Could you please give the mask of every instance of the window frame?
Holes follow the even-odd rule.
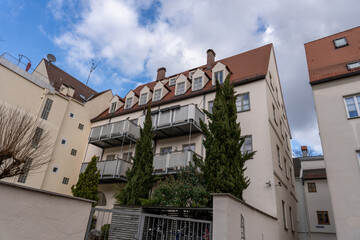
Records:
[[[127,98],[126,99],[125,105],[124,109],[130,109],[132,107],[133,97],[129,97]]]
[[[67,185],[68,185],[69,181],[69,178],[67,177],[63,177],[63,179],[62,184]]]
[[[250,153],[254,151],[253,148],[253,142],[252,135],[247,135],[245,136],[241,136],[246,138],[245,139],[245,140],[243,144],[240,149],[242,153],[245,153],[250,152]],[[247,150],[243,149],[243,147],[246,141],[246,139],[250,139],[251,146],[251,150]]]
[[[193,91],[197,91],[202,89],[202,81],[203,77],[201,76],[196,78],[193,80]],[[200,84],[198,81],[198,85],[196,80],[199,80],[200,78]]]
[[[74,119],[75,118],[75,114],[72,112],[70,112],[69,115],[70,118]]]
[[[289,210],[290,220],[291,231],[294,232],[295,232],[294,220],[293,219],[293,214],[291,206],[289,206]]]
[[[356,61],[354,62],[348,63],[346,66],[349,71],[352,71],[360,68],[360,62],[360,61]],[[350,66],[354,64],[358,64],[359,66],[352,67]]]
[[[34,135],[32,139],[32,146],[36,148],[39,147],[39,144],[41,140],[41,138],[44,132],[44,129],[39,127],[36,127]]]
[[[162,91],[161,87],[160,89],[156,89],[154,92],[153,102],[154,100],[154,102],[162,100],[161,99]],[[157,93],[159,93],[158,100],[157,97]]]
[[[212,114],[213,114],[213,111],[212,110],[214,106],[214,101],[208,101],[208,112]],[[212,105],[210,109],[210,103]]]
[[[312,193],[317,192],[316,182],[309,182],[307,183],[308,189],[308,193]]]
[[[214,74],[215,81],[218,80],[220,84],[223,84],[224,82],[224,70],[218,70],[220,71],[216,71]],[[217,79],[217,74],[220,74],[221,72],[221,80]]]
[[[73,156],[76,156],[77,154],[77,150],[75,149],[71,149],[71,153],[69,153]]]
[[[148,93],[148,92],[144,93],[143,93],[140,95],[139,106],[141,105],[145,105],[147,103]],[[143,101],[145,95],[145,99],[143,103]]]
[[[318,225],[330,225],[330,219],[328,211],[316,211],[317,219],[318,221]],[[321,221],[320,223],[319,214],[320,213],[322,218],[325,219],[326,214],[327,216],[327,220],[329,221],[325,222],[327,221]]]
[[[84,128],[84,124],[80,123],[78,125],[78,129],[81,130],[85,129]]]
[[[238,94],[236,98],[236,107],[237,113],[249,111],[251,110],[250,99],[250,94],[249,92],[245,92],[247,93]],[[239,96],[241,99],[241,106],[242,110],[238,110],[238,100]],[[246,96],[248,96],[248,103],[249,104],[244,105],[244,101],[243,97]],[[248,109],[245,109],[244,111],[244,106],[247,106],[248,105]]]
[[[174,78],[170,78],[169,82],[169,86],[173,86],[176,85],[176,77],[172,77]]]
[[[176,95],[181,95],[185,94],[185,81],[181,82],[180,82],[176,84]],[[179,93],[179,87],[180,85],[183,86],[183,92]]]
[[[348,46],[349,44],[345,36],[344,37],[338,38],[333,40],[333,42],[335,49],[337,49]],[[345,39],[346,43],[345,45],[338,46],[336,45],[336,41],[342,40],[340,39]]]
[[[31,158],[27,158],[27,159],[23,166],[24,172],[24,173],[19,175],[18,180],[17,182],[22,183],[26,183],[26,182],[28,175],[28,174],[30,170],[33,159]]]
[[[110,107],[109,113],[113,113],[117,110],[116,109],[117,102],[112,102],[110,106]]]
[[[276,145],[277,152],[278,164],[281,170],[282,169],[283,169],[281,162],[281,156],[280,149],[278,145]]]
[[[287,230],[288,230],[288,225],[286,216],[287,214],[286,215],[286,210],[285,201],[282,200],[282,205],[283,217],[284,229]]]
[[[49,98],[47,98],[43,109],[42,113],[40,117],[41,118],[45,120],[47,120],[53,103],[53,100]]]

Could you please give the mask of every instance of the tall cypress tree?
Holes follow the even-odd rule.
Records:
[[[222,86],[216,80],[216,93],[212,113],[204,110],[209,119],[208,125],[201,121],[201,127],[204,137],[204,146],[206,150],[206,156],[205,161],[201,166],[207,185],[209,191],[216,193],[229,193],[243,200],[243,191],[250,185],[250,180],[244,174],[246,169],[244,166],[246,161],[254,156],[255,152],[251,152],[241,153],[241,147],[244,143],[245,137],[241,137],[240,123],[237,123],[237,115],[236,100],[237,96],[230,81],[230,73]]]
[[[96,156],[93,156],[86,169],[83,173],[80,173],[79,178],[77,183],[71,187],[71,189],[73,196],[87,199],[96,201],[97,202],[99,200],[98,193],[98,186],[100,174],[99,170],[97,169],[96,162],[97,159]],[[97,203],[93,204],[94,207]]]
[[[150,106],[148,106],[146,114],[145,121],[143,129],[140,129],[140,137],[136,144],[135,155],[133,158],[134,163],[132,169],[127,171],[126,175],[128,181],[126,186],[124,190],[115,189],[115,193],[114,195],[116,199],[118,204],[125,205],[141,205],[140,199],[147,199],[149,196],[149,192],[153,184],[157,181],[157,177],[153,173],[153,158],[154,154],[152,145],[152,141],[154,136],[152,129],[152,122],[151,115]]]

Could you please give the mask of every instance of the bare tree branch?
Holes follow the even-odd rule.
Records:
[[[38,169],[49,162],[52,146],[49,141],[49,134],[42,123],[37,119],[33,118],[28,112],[23,112],[18,108],[8,108],[3,103],[0,107],[0,179],[10,177],[17,176]]]

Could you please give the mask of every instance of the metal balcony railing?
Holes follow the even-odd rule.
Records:
[[[100,176],[99,180],[104,182],[121,181],[125,181],[126,179],[126,171],[130,168],[132,167],[132,163],[121,159],[113,159],[115,160],[111,160],[99,161],[97,163],[97,169],[100,170]],[[87,162],[88,163],[83,163],[81,167],[81,173],[84,172],[87,167],[89,163]]]
[[[89,139],[89,143],[90,143],[103,148],[106,147],[110,147],[122,145],[124,140],[126,145],[130,140],[135,142],[140,136],[140,130],[139,126],[132,122],[128,120],[124,120],[92,128]]]
[[[159,175],[162,174],[170,174],[175,173],[182,168],[188,166],[190,162],[193,162],[193,155],[196,154],[198,158],[202,158],[199,155],[190,150],[187,150],[183,151],[175,151],[170,153],[164,154],[155,154],[154,156],[153,165],[155,174]]]

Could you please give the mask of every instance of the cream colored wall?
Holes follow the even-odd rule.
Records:
[[[360,194],[360,190],[355,183],[360,183],[360,171],[356,151],[360,150],[360,118],[350,119],[347,118],[347,111],[342,97],[353,94],[359,94],[360,84],[360,76],[356,76],[332,81],[315,85],[312,86],[317,116],[325,162],[336,227],[336,231],[338,239],[345,239],[354,240],[360,238],[360,210],[359,206]]]
[[[38,66],[37,66],[32,74],[34,76],[49,84],[50,84],[50,83],[47,72],[45,64],[46,64],[44,59],[42,59]]]
[[[318,169],[325,168],[325,161],[323,160],[320,160],[316,161],[301,161],[301,165],[302,169],[306,170],[309,169]]]
[[[85,234],[90,213],[92,202],[49,193],[27,188],[22,188],[18,186],[5,184],[0,182],[0,192],[5,194],[0,194],[1,213],[0,216],[0,239],[13,240],[23,239],[34,240],[46,240],[51,239],[55,240],[72,239],[83,239]]]
[[[199,77],[202,77],[202,87],[204,87],[207,83],[209,80],[208,78],[202,70],[199,69],[198,68],[194,74],[193,73],[192,80],[195,81],[193,80]],[[195,90],[193,89],[194,87],[194,82],[192,85],[192,90]]]

